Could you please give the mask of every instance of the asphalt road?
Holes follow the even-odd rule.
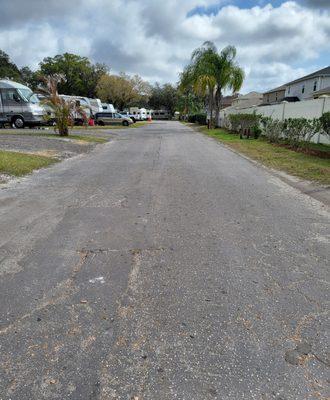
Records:
[[[0,400],[78,399],[191,400],[221,399],[294,400],[329,399],[329,318],[329,215],[324,205],[292,188],[273,175],[208,138],[176,122],[154,123],[150,126],[123,131],[111,142],[97,147],[91,153],[73,158],[0,189]]]

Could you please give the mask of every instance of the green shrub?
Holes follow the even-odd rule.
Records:
[[[252,132],[255,139],[257,139],[261,136],[262,132],[262,128],[261,130],[260,125],[254,125],[252,128]]]
[[[193,123],[197,123],[201,125],[207,125],[207,115],[205,114],[200,113],[198,114],[192,114],[188,116],[188,122]]]
[[[253,137],[257,138],[261,135],[261,130],[259,126],[261,120],[261,116],[255,113],[249,114],[251,113],[240,113],[238,114],[230,114],[228,118],[230,122],[231,130],[238,133],[239,132],[241,136],[246,135],[248,136],[253,135]]]
[[[330,112],[326,112],[320,117],[320,121],[322,128],[322,129],[325,134],[330,136]]]
[[[278,120],[273,120],[272,118],[268,117],[263,117],[261,120],[261,124],[263,133],[271,143],[278,143],[280,140],[282,135],[283,129],[283,122]]]

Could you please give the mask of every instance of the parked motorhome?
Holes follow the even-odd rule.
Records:
[[[19,83],[9,80],[0,80],[0,120],[10,123],[14,128],[23,128],[26,126],[42,125],[45,121],[46,110],[40,103],[40,101],[30,88]]]

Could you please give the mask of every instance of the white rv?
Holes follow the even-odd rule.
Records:
[[[88,101],[93,114],[94,115],[99,112],[102,112],[103,110],[102,104],[100,99],[83,98],[87,101]]]
[[[129,111],[130,115],[135,116],[133,117],[137,120],[147,120],[147,111],[145,108],[131,107],[130,107]]]
[[[87,119],[89,119],[92,115],[93,114],[89,102],[83,97],[76,96],[62,95],[58,95],[67,102],[76,102],[78,106],[82,109],[85,114]],[[85,122],[83,117],[80,113],[76,112],[74,116],[75,124],[80,125],[84,123]]]
[[[114,108],[113,104],[102,103],[102,108],[104,112],[112,112],[112,113],[116,112],[115,108]]]
[[[19,83],[9,80],[0,80],[0,121],[9,123],[16,128],[23,128],[26,126],[30,126],[41,125],[45,123],[45,117],[47,113],[44,107],[40,103],[40,101],[30,88]]]

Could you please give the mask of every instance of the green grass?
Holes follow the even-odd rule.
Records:
[[[205,126],[199,129],[209,136],[215,138],[241,153],[269,167],[286,172],[292,175],[308,180],[316,181],[323,184],[330,184],[330,159],[327,159],[294,151],[287,148],[271,144],[262,138],[256,140],[252,139],[248,140],[241,140],[238,135],[232,134],[220,129],[214,129],[208,130]],[[310,148],[315,150],[327,152],[330,151],[330,146],[324,145],[311,144]]]
[[[22,153],[16,152],[4,151],[0,151],[0,173],[19,177],[28,174],[34,170],[46,167],[58,161],[54,158],[36,155]]]

